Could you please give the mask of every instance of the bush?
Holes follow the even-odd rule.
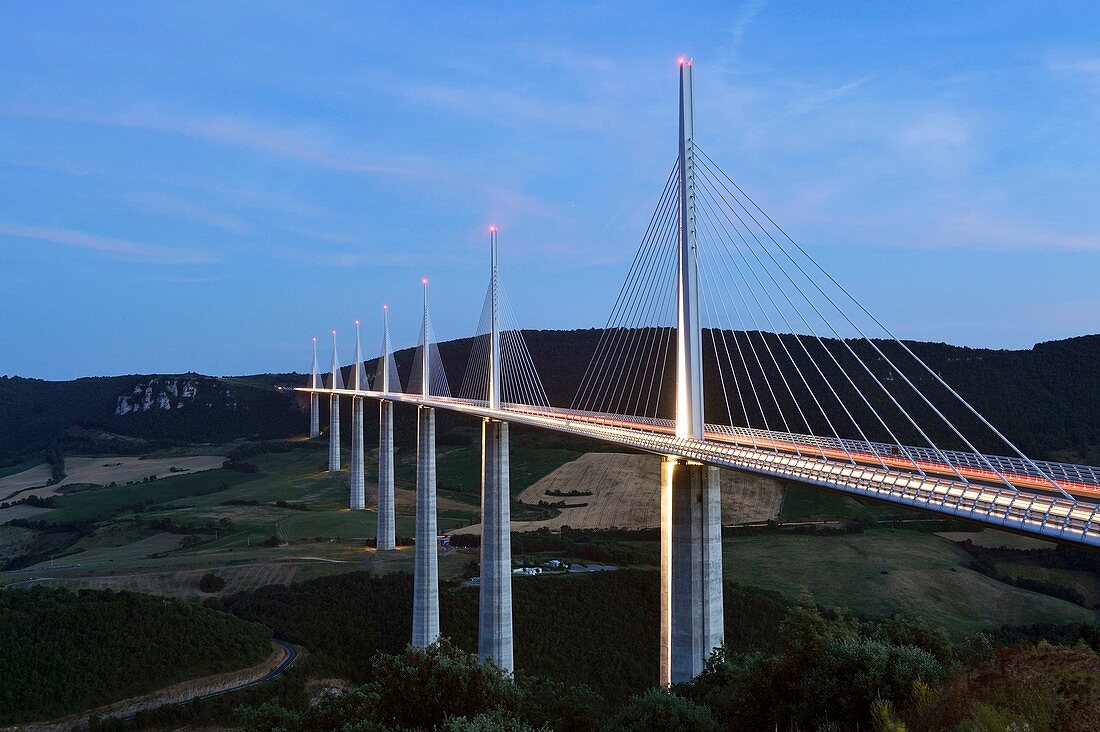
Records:
[[[644,730],[676,732],[718,732],[719,726],[708,708],[692,701],[657,689],[653,689],[631,699],[618,713],[607,728],[610,731],[632,732],[636,730]]]
[[[216,593],[222,591],[226,585],[225,579],[217,575],[212,572],[208,572],[201,577],[199,583],[199,588],[202,593]]]

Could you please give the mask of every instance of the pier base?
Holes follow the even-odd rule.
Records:
[[[706,658],[724,641],[721,542],[721,498],[719,469],[671,456],[662,463],[661,498],[660,682],[662,686],[689,680],[702,672]]]

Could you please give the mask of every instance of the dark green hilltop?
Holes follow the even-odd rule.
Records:
[[[303,434],[307,428],[306,406],[293,392],[276,389],[304,384],[303,374],[291,373],[218,378],[195,374],[92,377],[60,382],[16,377],[0,377],[0,465],[12,465],[55,444],[66,451],[107,450],[123,453],[147,451],[152,447],[181,443],[283,438]],[[1095,464],[1100,460],[1100,334],[1042,343],[1022,350],[978,349],[938,343],[906,342],[909,347],[1021,448],[1032,457]],[[567,331],[524,331],[524,336],[552,404],[570,406],[602,331],[590,329]],[[459,339],[438,344],[453,393],[459,391],[473,339]],[[719,422],[729,419],[716,379],[710,379],[706,396],[707,420]],[[407,383],[414,352],[408,348],[394,353],[403,383]],[[974,421],[959,407],[946,415],[965,430]],[[917,384],[934,398],[940,389],[927,377]],[[931,426],[931,436],[949,445],[952,436]],[[1003,451],[1004,447],[989,439],[986,449]],[[981,449],[983,430],[971,429]],[[828,430],[823,421],[812,426],[823,434]],[[919,436],[900,434],[900,438],[917,443]],[[887,353],[898,344],[878,342]],[[367,361],[367,373],[373,373],[376,361]],[[794,337],[762,334],[769,339]],[[852,341],[856,350],[869,346]],[[440,416],[445,424],[456,416]]]

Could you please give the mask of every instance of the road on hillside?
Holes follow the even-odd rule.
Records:
[[[264,676],[259,679],[240,684],[236,686],[219,691],[194,697],[176,704],[184,705],[237,691],[269,681],[281,675],[296,661],[300,651],[296,645],[274,637],[273,641],[285,651],[285,655],[282,661]],[[134,718],[137,713],[126,716],[113,717],[122,720]]]

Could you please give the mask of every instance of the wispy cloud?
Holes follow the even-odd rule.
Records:
[[[238,234],[244,234],[248,228],[245,221],[239,217],[212,209],[204,204],[166,192],[148,192],[128,196],[127,200],[146,210],[157,213],[184,218]]]
[[[332,152],[330,143],[320,132],[303,127],[293,128],[264,124],[243,116],[226,114],[211,115],[191,114],[178,110],[169,111],[153,105],[139,106],[112,112],[94,111],[90,105],[79,109],[51,106],[6,104],[0,106],[0,115],[4,116],[100,125],[119,128],[143,130],[184,136],[232,146],[260,151],[340,171],[363,174],[396,175],[415,177],[431,177],[434,173],[426,163],[413,160],[399,161],[383,158],[369,159]]]
[[[319,250],[315,248],[306,249],[287,246],[270,247],[269,254],[287,261],[298,262],[324,268],[349,269],[371,267],[424,267],[427,258],[422,254],[416,252],[367,250],[351,251],[345,249],[337,250]],[[469,264],[469,257],[460,254],[436,253],[431,257],[432,267],[461,267]]]
[[[268,154],[331,170],[382,179],[396,177],[406,181],[429,182],[443,189],[474,191],[490,202],[499,202],[510,210],[544,216],[550,215],[553,210],[547,203],[523,192],[485,183],[478,178],[444,166],[422,157],[375,154],[364,156],[356,146],[327,133],[318,125],[279,126],[260,122],[238,115],[205,115],[176,110],[169,111],[156,105],[135,106],[121,111],[95,111],[95,105],[89,104],[79,108],[8,103],[0,103],[0,116],[106,126],[115,128],[143,130],[181,136]],[[510,102],[517,114],[524,106],[524,101],[517,99]],[[550,109],[535,113],[538,103],[531,106],[532,114],[551,114]],[[464,104],[459,93],[453,103]],[[509,95],[501,95],[502,104]],[[447,97],[445,88],[440,93]]]
[[[144,282],[162,282],[186,284],[206,284],[220,281],[220,278],[214,277],[194,277],[163,275],[156,275],[154,276],[145,276],[136,278],[137,281]]]
[[[607,130],[607,120],[599,106],[544,99],[518,93],[478,87],[468,87],[433,85],[411,86],[404,90],[405,96],[410,100],[426,103],[449,112],[477,119],[491,119],[501,124],[522,127],[532,124],[547,125],[594,132]]]
[[[68,229],[29,226],[6,223],[0,223],[0,235],[5,235],[15,238],[28,239],[94,251],[131,261],[155,264],[171,264],[182,265],[211,263],[218,260],[218,256],[209,251],[194,249],[180,249],[165,246],[109,237]]]
[[[1100,57],[1078,56],[1070,58],[1062,58],[1048,62],[1047,66],[1048,70],[1055,73],[1081,75],[1100,78]]]
[[[766,0],[753,0],[745,5],[740,16],[730,30],[730,43],[727,50],[730,59],[736,59],[744,40],[746,32],[749,26],[766,5]]]
[[[878,247],[893,247],[905,249],[957,249],[1010,252],[1015,251],[1057,250],[1079,252],[1100,252],[1100,235],[1061,230],[990,206],[944,209],[927,206],[915,211],[892,210],[886,213],[848,222],[847,230],[854,240]]]

